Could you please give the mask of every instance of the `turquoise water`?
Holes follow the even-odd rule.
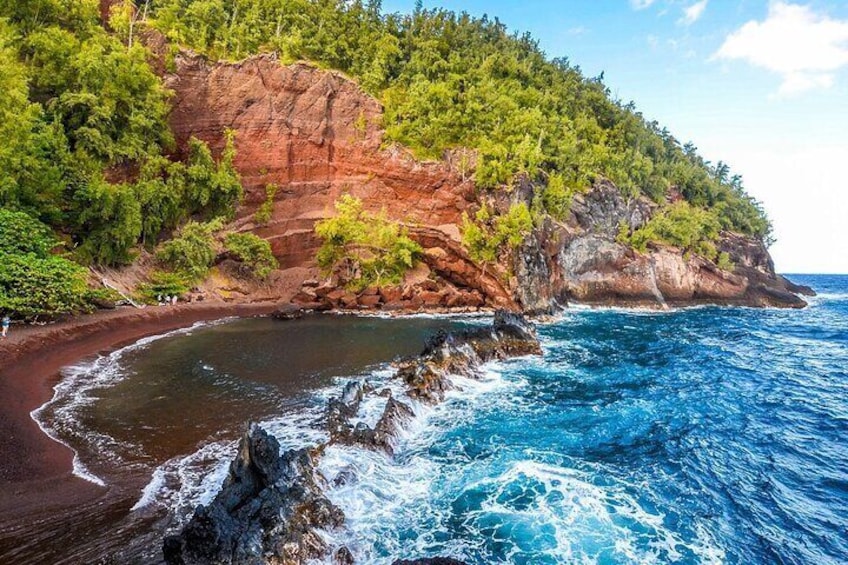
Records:
[[[466,390],[429,414],[410,437],[396,462],[386,463],[364,453],[336,453],[328,466],[336,470],[348,464],[363,469],[361,483],[337,491],[333,498],[349,512],[352,542],[367,562],[387,562],[396,555],[453,555],[474,563],[763,563],[834,564],[848,562],[848,277],[797,277],[821,291],[809,309],[802,311],[702,308],[670,313],[640,313],[621,311],[571,311],[557,324],[540,327],[544,358],[513,360],[493,368],[484,386]]]
[[[792,277],[821,292],[803,311],[707,308],[670,312],[570,309],[556,322],[538,327],[545,355],[488,365],[482,380],[455,378],[456,388],[439,407],[412,403],[417,416],[400,441],[394,457],[348,447],[329,447],[319,467],[329,482],[341,471],[356,478],[327,491],[348,517],[345,530],[326,533],[331,544],[347,544],[360,563],[390,563],[397,557],[453,556],[471,563],[744,563],[835,564],[848,562],[848,277]],[[290,448],[325,440],[320,421],[324,404],[351,378],[367,378],[379,386],[390,383],[392,357],[418,350],[425,336],[441,326],[486,323],[486,319],[404,319],[318,317],[294,322],[247,320],[201,328],[135,346],[74,368],[42,414],[42,423],[78,451],[78,474],[99,480],[127,497],[116,512],[125,512],[123,531],[146,540],[138,546],[115,547],[109,531],[89,533],[100,541],[92,551],[134,562],[156,562],[162,533],[179,528],[196,504],[213,498],[247,420],[260,422]],[[383,408],[379,400],[365,404],[360,419],[373,423]]]

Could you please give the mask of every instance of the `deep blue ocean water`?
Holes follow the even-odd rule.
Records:
[[[538,329],[544,344],[544,358],[514,360],[493,368],[487,386],[459,394],[427,416],[425,424],[410,436],[396,463],[386,465],[363,454],[339,458],[362,468],[367,478],[334,497],[353,516],[351,526],[366,561],[387,562],[390,555],[454,555],[473,563],[759,563],[848,564],[848,277],[794,277],[820,291],[804,311],[703,308],[667,313],[586,310],[568,312],[560,322]]]
[[[828,565],[848,563],[848,276],[794,276],[820,293],[801,311],[709,307],[666,312],[569,308],[557,321],[537,327],[545,355],[488,365],[482,381],[458,377],[446,403],[433,407],[412,403],[417,416],[398,444],[395,457],[356,448],[328,447],[319,467],[328,482],[327,494],[347,514],[346,529],[326,533],[329,544],[349,546],[360,564],[389,564],[398,558],[453,556],[470,564],[637,563],[711,563]],[[126,550],[124,562],[156,562],[162,532],[150,532],[150,517],[165,516],[163,529],[178,529],[198,502],[210,501],[219,487],[246,421],[260,422],[290,448],[325,440],[321,419],[325,404],[350,378],[365,378],[403,394],[386,363],[395,353],[417,351],[424,337],[442,326],[488,323],[487,319],[397,319],[325,317],[284,323],[244,319],[151,339],[69,369],[52,402],[36,413],[43,425],[77,451],[77,474],[126,492],[124,531],[154,540]],[[85,533],[99,540],[94,551],[112,556],[122,550],[111,531]],[[372,423],[380,416],[383,398],[365,404],[360,419]],[[331,485],[341,471],[356,478],[340,486]],[[43,557],[47,541],[33,543],[32,556]]]

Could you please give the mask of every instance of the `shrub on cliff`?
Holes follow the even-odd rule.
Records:
[[[268,223],[272,216],[275,196],[279,188],[276,184],[268,184],[265,188],[266,198],[254,214],[254,220],[257,225],[264,225]]]
[[[225,236],[224,241],[225,248],[234,258],[246,265],[257,278],[264,279],[277,267],[278,263],[272,252],[270,242],[250,233],[230,233]]]
[[[479,262],[495,262],[503,252],[518,248],[533,228],[533,217],[525,203],[513,204],[505,215],[493,215],[485,204],[476,212],[473,222],[466,213],[463,217],[462,234],[462,240],[472,259]]]
[[[657,213],[644,225],[628,235],[626,229],[619,232],[619,242],[631,244],[635,249],[644,252],[650,242],[662,243],[678,247],[689,253],[696,253],[710,260],[716,260],[718,253],[715,245],[722,225],[713,212],[689,205],[684,200],[671,205]]]
[[[545,187],[542,193],[542,200],[545,211],[552,217],[557,220],[562,221],[566,220],[569,214],[573,198],[575,194],[582,191],[574,185],[568,185],[564,177],[559,174],[551,174]]]
[[[214,233],[223,227],[223,222],[220,218],[211,221],[203,223],[191,221],[181,228],[177,236],[165,242],[156,253],[156,257],[162,264],[179,273],[186,279],[190,281],[196,281],[204,279],[218,254],[218,243]]]
[[[369,214],[363,210],[361,201],[349,195],[343,195],[335,205],[337,216],[316,223],[315,233],[324,241],[317,258],[319,265],[327,272],[337,272],[353,289],[374,285],[398,284],[408,270],[414,266],[422,251],[421,247],[407,235],[406,230],[397,223],[387,219],[385,213]]]

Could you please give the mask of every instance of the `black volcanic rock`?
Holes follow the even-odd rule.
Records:
[[[409,397],[432,403],[440,402],[451,387],[449,375],[478,376],[480,366],[485,362],[517,356],[541,354],[541,348],[533,327],[523,314],[500,310],[495,313],[493,326],[450,332],[441,331],[428,339],[421,356],[401,362],[397,375],[407,384]]]
[[[291,450],[280,455],[280,446],[275,438],[259,427],[253,425],[240,442],[238,455],[231,465],[229,473],[220,492],[209,506],[200,505],[181,533],[164,539],[163,553],[167,563],[184,565],[212,563],[255,564],[265,563],[271,558],[299,563],[323,555],[326,549],[323,539],[316,533],[316,529],[337,527],[344,521],[344,514],[326,498],[315,481],[313,457],[309,450]]]
[[[270,316],[274,319],[284,321],[299,319],[303,317],[304,313],[304,308],[301,306],[293,304],[280,304],[277,308]]]

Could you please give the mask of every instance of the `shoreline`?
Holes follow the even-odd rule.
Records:
[[[0,455],[6,462],[0,469],[0,510],[7,519],[0,520],[0,532],[29,509],[49,501],[53,503],[97,497],[105,489],[73,474],[74,450],[49,436],[32,416],[33,412],[52,399],[55,385],[61,380],[60,369],[88,357],[113,351],[147,337],[191,326],[196,323],[231,317],[245,318],[273,314],[283,303],[276,301],[249,303],[209,302],[137,309],[128,307],[97,312],[42,326],[14,327],[5,341],[0,342],[0,397],[6,405],[0,415]],[[335,310],[338,315],[368,315],[392,317],[413,315],[438,316],[491,314],[491,312],[444,311],[388,312]],[[602,310],[622,308],[605,304],[574,304],[578,310]],[[673,312],[684,308],[676,306],[664,311],[640,305],[624,308],[651,313]]]
[[[251,317],[271,314],[279,306],[277,301],[254,303],[209,303],[135,309],[126,308],[99,312],[47,325],[14,328],[5,342],[0,342],[0,395],[5,405],[0,417],[0,455],[5,461],[0,473],[0,530],[13,526],[19,518],[49,501],[50,505],[77,504],[82,500],[90,500],[104,494],[104,489],[73,475],[73,450],[46,435],[30,414],[53,398],[53,388],[60,381],[60,368],[85,358],[131,344],[143,338],[190,326],[198,322],[211,321],[228,317]]]

